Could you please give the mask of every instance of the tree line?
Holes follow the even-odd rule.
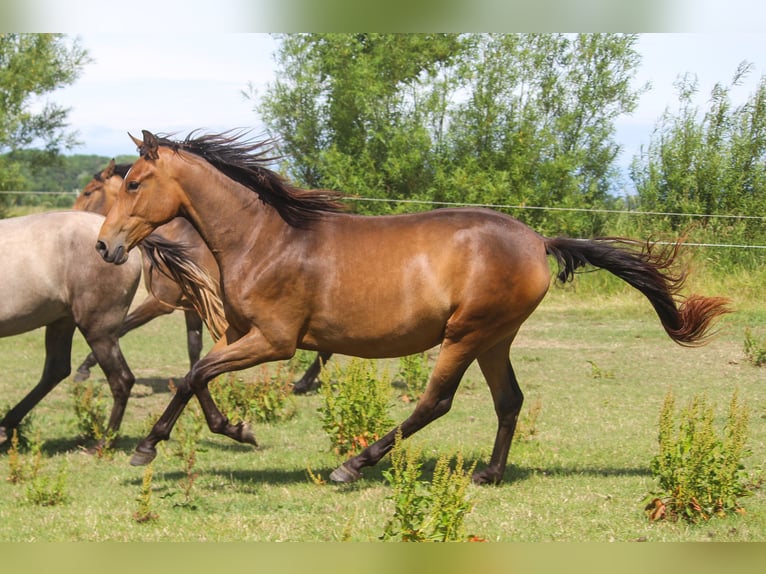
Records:
[[[681,76],[677,83],[678,101],[656,121],[656,129],[624,175],[617,167],[616,119],[635,110],[639,98],[650,86],[636,86],[635,77],[641,61],[635,34],[358,34],[278,34],[277,74],[263,95],[245,91],[285,159],[278,167],[299,185],[335,189],[379,202],[354,202],[354,209],[364,213],[388,213],[460,203],[566,208],[573,211],[509,210],[541,232],[584,236],[607,235],[624,229],[645,235],[655,231],[685,231],[694,220],[696,233],[764,244],[763,219],[696,219],[672,215],[617,220],[603,210],[618,209],[686,214],[766,216],[766,83],[762,80],[744,105],[732,105],[730,92],[753,68],[744,62],[729,81],[715,85],[705,111],[693,104],[698,87],[694,76]],[[78,45],[63,35],[6,35],[0,36],[0,99],[21,104],[0,108],[0,189],[21,185],[62,190],[76,189],[109,158],[69,157],[48,170],[41,167],[69,144],[60,110],[33,120],[25,116],[24,97],[8,88],[31,58],[47,58],[52,65],[33,68],[43,77],[57,66],[69,71],[53,74],[58,80],[38,83],[50,89],[73,80],[89,59]],[[34,153],[27,151],[31,134],[46,143]],[[19,128],[28,119],[39,131]],[[19,56],[28,49],[34,56]]]

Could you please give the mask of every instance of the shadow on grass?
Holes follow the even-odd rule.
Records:
[[[225,478],[245,491],[262,484],[279,485],[314,484],[318,487],[332,487],[341,491],[358,491],[377,487],[387,483],[383,473],[391,468],[389,460],[385,459],[375,466],[363,469],[361,479],[353,483],[346,484],[334,483],[328,479],[335,466],[313,466],[309,464],[305,469],[262,468],[256,469],[226,468],[199,470],[196,478],[204,484],[205,478]],[[537,477],[559,478],[589,476],[596,477],[616,477],[651,476],[650,468],[564,467],[539,468],[511,466],[506,471],[502,486],[509,486]],[[422,472],[420,480],[432,481],[437,458],[422,458]],[[161,472],[165,480],[173,481],[183,479],[186,475],[178,469]],[[138,476],[128,482],[136,485],[140,484],[142,478]],[[211,481],[219,486],[221,481]],[[314,478],[321,479],[320,483],[315,482]],[[483,468],[477,464],[477,469]]]
[[[170,389],[169,385],[170,381],[178,382],[183,380],[185,375],[183,375],[176,377],[158,377],[142,378],[136,379],[135,385],[143,385],[151,388],[153,393],[165,393],[170,394]]]

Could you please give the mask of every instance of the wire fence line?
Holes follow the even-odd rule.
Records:
[[[673,212],[628,210],[600,208],[584,208],[503,204],[436,201],[412,199],[378,198],[347,196],[346,201],[378,203],[393,203],[449,207],[479,207],[495,209],[508,209],[538,211],[585,213],[590,213],[637,216],[674,217],[683,217],[705,219],[758,220],[766,224],[766,216],[743,215],[737,214],[708,214]],[[766,249],[766,245],[733,244],[715,243],[684,243],[684,245],[692,247],[723,248],[754,249],[761,250]],[[25,191],[0,191],[0,195],[68,195],[77,196],[79,192]],[[656,242],[662,244],[665,242]]]
[[[644,216],[676,216],[698,218],[713,218],[747,220],[760,220],[766,223],[766,216],[739,215],[733,214],[707,214],[672,212],[627,210],[599,208],[585,208],[500,204],[454,202],[408,199],[378,198],[371,198],[348,196],[346,200],[365,202],[381,202],[411,204],[442,206],[467,207],[483,207],[497,209],[512,209],[569,212],[596,213]]]

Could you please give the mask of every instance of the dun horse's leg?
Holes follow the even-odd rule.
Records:
[[[43,399],[58,383],[69,375],[71,368],[71,356],[72,340],[75,328],[75,324],[71,318],[66,318],[57,321],[47,326],[45,332],[45,342],[46,352],[44,368],[40,381],[17,405],[10,410],[0,422],[0,444],[6,441],[12,429],[16,428],[27,413]]]
[[[92,351],[78,367],[75,373],[74,380],[76,382],[81,382],[87,380],[90,376],[92,368],[97,365],[97,361]]]
[[[90,333],[83,333],[107,379],[113,399],[113,405],[107,428],[110,434],[116,434],[121,424],[129,397],[135,378],[128,365],[121,351],[117,337],[113,335],[102,335],[96,336]],[[101,445],[106,445],[105,440],[101,439]]]
[[[186,405],[193,395],[197,395],[211,431],[224,434],[236,440],[256,445],[255,438],[247,425],[231,425],[215,404],[207,389],[208,382],[222,373],[245,369],[264,362],[288,359],[295,349],[286,347],[279,349],[271,345],[259,331],[252,331],[245,336],[227,345],[227,336],[219,340],[208,354],[197,362],[177,388],[173,398],[148,435],[139,443],[131,460],[132,465],[146,465],[156,457],[156,445],[162,440],[167,440],[176,422]]]
[[[480,472],[475,472],[473,476],[473,482],[477,484],[496,484],[502,481],[512,440],[523,401],[523,395],[516,378],[509,358],[510,346],[510,341],[500,344],[478,357],[478,362],[490,388],[498,420],[498,429],[489,465]]]
[[[174,308],[168,304],[164,304],[152,295],[148,295],[136,308],[127,315],[120,328],[119,335],[121,337],[134,329],[139,327],[147,323],[155,318],[172,312]],[[83,381],[88,379],[90,375],[90,371],[98,362],[94,354],[91,352],[77,369],[75,377],[75,381]]]
[[[474,357],[463,344],[452,344],[444,342],[428,384],[411,415],[398,427],[388,433],[357,455],[349,459],[331,473],[330,479],[337,482],[351,482],[361,477],[360,471],[363,467],[375,465],[393,447],[399,428],[403,439],[406,438],[449,411],[455,393],[462,377]]]
[[[188,310],[184,310],[187,333],[187,347],[190,364],[190,368],[199,361],[203,344],[202,335],[202,331],[203,323],[201,318],[196,311]]]
[[[293,390],[293,394],[303,394],[321,385],[321,381],[318,380],[318,377],[324,364],[329,360],[333,353],[325,352],[319,352],[315,360],[300,379],[294,383]]]

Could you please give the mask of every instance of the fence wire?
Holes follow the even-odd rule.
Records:
[[[379,198],[349,196],[344,199],[348,201],[379,203],[392,203],[448,207],[477,207],[497,209],[561,212],[590,213],[635,216],[674,217],[684,217],[702,219],[756,220],[766,223],[766,216],[743,215],[737,214],[710,214],[652,211],[625,210],[600,208],[585,208],[519,205],[505,204],[456,202],[409,199]],[[754,249],[761,250],[766,249],[766,245],[733,244],[715,243],[685,243],[684,245],[692,247]],[[0,191],[0,195],[67,195],[78,196],[77,192],[8,191]]]

